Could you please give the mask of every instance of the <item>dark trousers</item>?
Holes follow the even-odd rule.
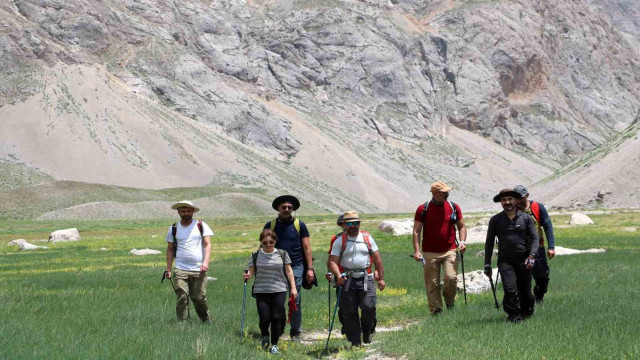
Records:
[[[547,291],[549,280],[550,269],[548,265],[545,248],[541,246],[536,254],[535,263],[532,274],[535,281],[535,286],[533,290],[534,295],[535,299],[542,300]]]
[[[372,325],[371,324],[370,334],[371,334],[375,333],[376,325],[377,325],[376,304],[376,299],[374,294],[373,305],[373,315],[374,319]],[[346,330],[344,324],[344,320],[341,307],[339,307],[338,310],[338,318],[341,325],[341,332],[342,334],[346,334]],[[336,288],[336,297],[338,293],[338,288]],[[365,328],[364,327],[361,320],[361,328]]]
[[[343,289],[340,299],[340,307],[342,311],[345,330],[347,338],[353,345],[361,345],[361,334],[370,335],[375,316],[374,310],[375,306],[375,285],[372,277],[366,276],[362,278],[351,278],[349,289]],[[364,291],[364,281],[367,281],[367,292]],[[361,309],[361,315],[357,310]]]
[[[271,345],[277,345],[279,338],[282,334],[284,329],[283,320],[285,316],[285,302],[287,298],[287,292],[279,292],[277,293],[257,293],[255,294],[259,319],[259,325],[261,333],[261,336],[270,336],[269,327],[271,327]]]
[[[504,293],[503,306],[504,311],[511,317],[518,316],[527,317],[533,315],[535,301],[531,289],[531,284],[532,278],[531,271],[526,269],[524,264],[525,258],[516,260],[498,261],[498,268],[502,280]]]

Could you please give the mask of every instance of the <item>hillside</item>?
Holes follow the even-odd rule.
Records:
[[[428,197],[428,184],[439,179],[454,185],[455,199],[469,209],[483,209],[496,189],[517,183],[534,184],[597,149],[626,130],[636,118],[640,104],[640,53],[638,45],[637,3],[621,0],[604,3],[549,1],[350,1],[223,0],[208,3],[192,0],[157,1],[77,0],[65,1],[14,0],[0,4],[0,118],[4,119],[0,140],[0,162],[13,175],[3,175],[0,198],[12,199],[27,185],[45,202],[48,195],[40,183],[56,180],[139,189],[135,202],[156,201],[144,189],[245,185],[264,192],[263,201],[280,192],[296,193],[313,208],[334,211],[350,207],[369,212],[409,211]],[[46,207],[28,216],[39,216],[83,204],[119,200],[106,194],[98,198],[74,196],[58,208]],[[592,195],[586,189],[571,198],[557,198],[559,203]],[[640,196],[637,192],[630,198],[637,202]]]

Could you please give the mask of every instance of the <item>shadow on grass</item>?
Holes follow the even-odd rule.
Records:
[[[324,343],[324,341],[322,345],[314,346],[314,348],[306,352],[307,356],[314,358],[334,357],[332,355],[338,354],[340,351],[344,349],[344,346],[329,346],[325,352]]]

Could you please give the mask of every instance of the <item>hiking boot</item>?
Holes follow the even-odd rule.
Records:
[[[433,311],[431,315],[434,316],[438,316],[436,315],[442,314],[442,309],[437,309]]]
[[[279,350],[277,346],[278,345],[274,345],[272,346],[271,346],[270,350],[269,350],[271,354],[279,354]]]
[[[371,334],[367,333],[363,333],[363,343],[366,344],[370,344],[371,342]]]
[[[535,302],[538,306],[539,305],[543,304],[543,297],[537,297],[535,298]]]
[[[352,343],[351,348],[353,350],[357,350],[363,347],[362,343]]]
[[[270,336],[261,336],[261,345],[262,349],[266,350],[269,349],[270,342],[269,337]]]
[[[517,323],[521,323],[523,320],[523,318],[519,315],[509,315],[509,317],[507,319],[508,322]]]
[[[449,311],[450,310],[454,308],[455,307],[454,304],[447,304],[446,307]]]

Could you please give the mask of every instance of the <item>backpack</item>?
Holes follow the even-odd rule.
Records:
[[[348,237],[346,232],[344,232],[341,236],[342,240],[341,249],[338,262],[339,266],[344,253],[346,249],[346,245],[348,241]],[[370,233],[366,231],[361,231],[359,232],[363,234],[364,241],[368,249],[368,251],[370,258],[373,253],[369,237]],[[370,259],[370,264],[367,268],[367,273],[371,274],[371,257]],[[341,272],[342,271],[342,267],[340,267]]]
[[[294,226],[298,234],[298,237],[300,234],[300,223],[299,219],[295,218],[294,219]],[[277,218],[270,222],[270,228],[273,232],[276,226]]]
[[[452,202],[447,200],[446,202],[449,203],[449,204],[452,209],[452,214],[450,218],[450,222],[452,223],[457,222],[457,215],[456,204]],[[421,217],[424,225],[426,222],[426,215],[429,204],[432,201],[430,200],[423,205],[423,210],[421,213]]]
[[[538,203],[534,201],[530,201],[530,208],[533,216],[536,222],[536,227],[538,228],[541,226],[540,217],[540,208]],[[539,241],[540,246],[544,246],[544,238],[541,234]]]
[[[177,223],[172,224],[172,234],[174,242],[173,256],[175,259],[177,251],[178,245],[178,244],[176,236],[177,232]],[[203,235],[203,229],[202,220],[197,220],[197,226],[199,230],[201,237],[205,237]]]

